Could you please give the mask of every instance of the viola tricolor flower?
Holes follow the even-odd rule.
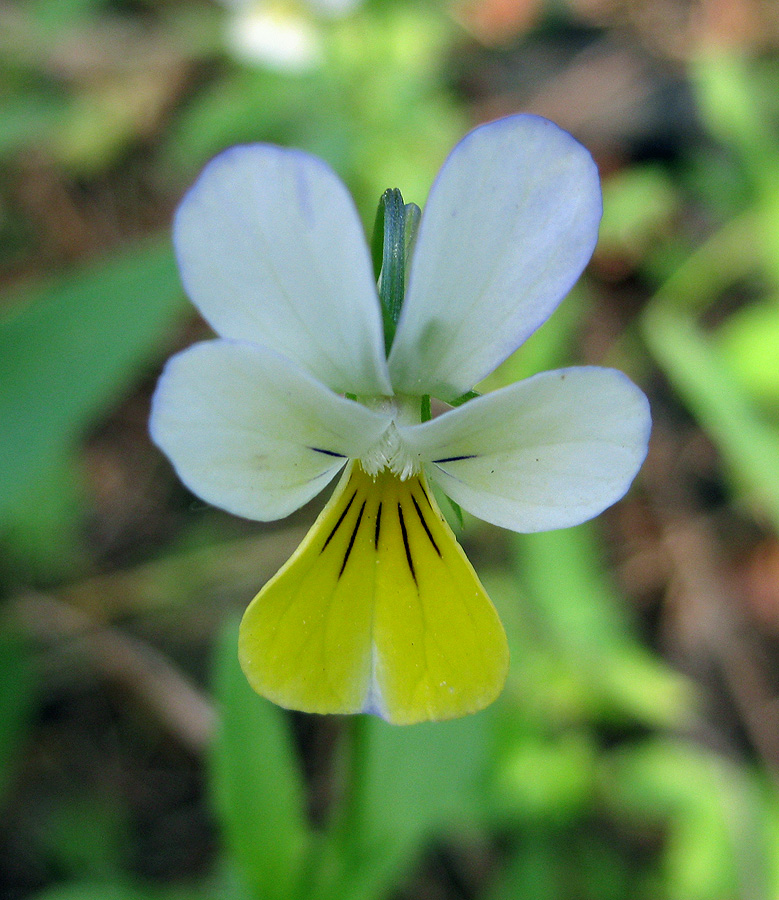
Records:
[[[651,423],[646,397],[627,377],[613,369],[585,366],[547,372],[475,398],[472,389],[547,319],[578,278],[594,250],[602,208],[598,172],[588,152],[568,134],[543,118],[519,114],[476,128],[455,147],[432,186],[412,247],[405,295],[393,313],[385,304],[387,270],[377,282],[359,218],[347,190],[327,165],[306,153],[260,144],[231,148],[209,163],[178,209],[173,236],[186,292],[219,337],[197,344],[169,360],[154,396],[150,431],[187,486],[205,500],[238,515],[263,521],[284,517],[314,497],[341,471],[341,482],[299,549],[248,607],[241,626],[239,652],[246,676],[256,691],[285,707],[320,713],[373,712],[396,724],[451,718],[479,710],[496,698],[505,680],[509,653],[498,615],[433,498],[431,481],[469,513],[519,533],[568,527],[590,519],[624,495],[645,457]],[[430,396],[452,407],[430,419]]]

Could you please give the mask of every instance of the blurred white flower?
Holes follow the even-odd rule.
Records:
[[[322,20],[340,17],[348,14],[361,4],[361,0],[277,0],[219,0],[230,12],[226,29],[226,37],[230,50],[239,61],[252,65],[261,66],[293,73],[306,71],[320,64],[323,57],[321,28]]]

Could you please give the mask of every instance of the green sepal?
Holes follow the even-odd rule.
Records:
[[[415,204],[404,204],[401,192],[397,189],[388,189],[383,194],[378,206],[371,246],[374,275],[377,280],[385,340],[385,353],[389,355],[404,298],[406,279],[406,262],[413,250],[421,212]]]
[[[385,209],[386,206],[385,197],[392,192],[388,189],[382,196],[379,202],[377,209],[371,241],[371,253],[374,277],[378,284],[381,273],[384,256]]]
[[[409,264],[414,252],[421,216],[421,211],[420,207],[413,203],[407,203],[404,208],[404,216],[405,264],[405,288],[408,284],[408,277],[410,270]]]
[[[450,401],[450,405],[454,407],[458,407],[471,400],[479,397],[481,394],[475,390],[471,390]]]
[[[445,495],[447,500],[451,507],[454,513],[461,530],[464,526],[464,520],[462,510],[458,503],[451,498],[447,495]]]

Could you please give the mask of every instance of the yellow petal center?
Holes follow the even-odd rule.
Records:
[[[502,688],[509,660],[504,632],[492,604],[429,491],[423,473],[404,479],[387,468],[372,476],[357,462],[348,467],[334,494],[295,554],[249,605],[242,623],[239,650],[242,666],[254,690],[285,707],[320,713],[373,712],[396,724],[452,718],[477,711],[493,701]]]

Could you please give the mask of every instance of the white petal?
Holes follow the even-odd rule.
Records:
[[[403,429],[403,439],[419,455],[430,475],[450,497],[468,511],[485,520],[519,532],[532,532],[572,526],[592,518],[624,495],[646,456],[651,422],[647,397],[625,376],[616,370],[593,367],[578,367],[544,373],[476,399],[429,422]]]
[[[380,312],[370,258],[359,218],[345,186],[323,161],[302,152],[260,144],[236,147],[211,160],[181,203],[174,221],[174,243],[186,292],[221,337],[257,342],[289,357],[335,391],[362,394],[390,393]]]
[[[153,401],[150,428],[155,443],[170,457],[182,481],[204,500],[238,515],[265,521],[286,516],[317,494],[345,464],[348,457],[361,455],[387,428],[390,418],[337,395],[281,355],[252,344],[217,340],[195,345],[170,359],[158,384]]]
[[[421,221],[407,292],[389,360],[391,378],[397,391],[416,395],[429,393],[448,400],[464,393],[489,373],[545,321],[577,280],[595,247],[602,208],[598,171],[589,153],[567,133],[543,118],[518,114],[478,128],[465,137],[453,150],[433,184]]]

